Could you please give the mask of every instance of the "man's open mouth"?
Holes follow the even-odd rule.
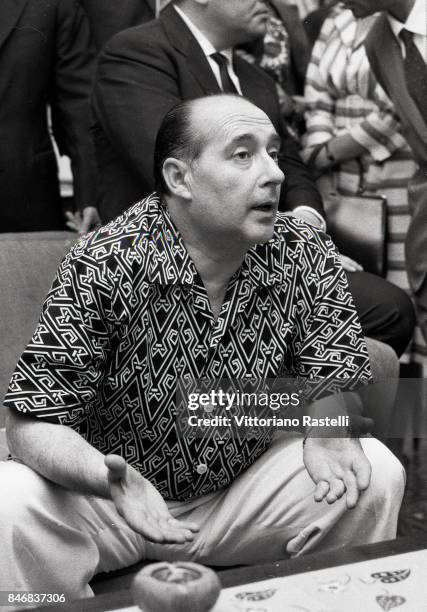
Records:
[[[264,203],[266,204],[261,204],[257,206],[254,207],[254,210],[258,210],[264,212],[273,212],[271,211],[275,210],[275,204],[271,203]]]

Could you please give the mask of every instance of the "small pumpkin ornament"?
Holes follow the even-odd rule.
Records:
[[[169,563],[165,562],[156,563],[145,567],[136,574],[132,584],[132,593],[135,604],[139,606],[143,612],[207,612],[212,609],[219,596],[221,589],[218,577],[214,571],[202,565],[185,561]]]

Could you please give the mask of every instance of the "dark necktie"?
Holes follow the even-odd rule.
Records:
[[[239,93],[230,76],[228,70],[228,61],[225,55],[219,52],[217,52],[210,55],[211,58],[218,64],[220,71],[220,76],[222,84],[222,88],[224,93],[238,94]]]
[[[427,122],[427,66],[419,50],[413,40],[413,34],[406,29],[402,29],[399,35],[404,44],[406,52],[406,56],[404,62],[405,75],[408,91],[416,104],[425,121]]]

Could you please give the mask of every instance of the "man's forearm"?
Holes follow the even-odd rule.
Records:
[[[27,415],[23,415],[11,409],[7,409],[6,429],[8,446],[14,458],[18,459],[38,473],[50,480],[68,489],[91,495],[110,498],[110,494],[107,475],[107,469],[104,464],[104,455],[98,451],[87,442],[77,433],[69,427],[57,424],[53,424]]]

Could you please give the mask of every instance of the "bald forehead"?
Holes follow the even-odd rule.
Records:
[[[192,109],[191,118],[192,126],[205,146],[212,140],[237,138],[239,134],[250,134],[267,138],[279,138],[268,116],[259,108],[243,99],[223,96],[225,97],[199,99]]]

